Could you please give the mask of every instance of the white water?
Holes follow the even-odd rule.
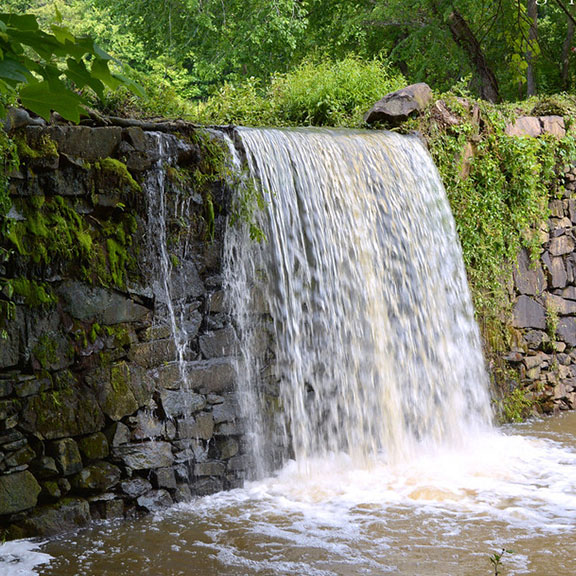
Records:
[[[436,168],[418,139],[389,133],[315,130],[240,129],[239,134],[252,175],[258,178],[269,203],[260,223],[268,240],[258,245],[248,239],[246,231],[231,230],[228,242],[230,258],[228,281],[232,309],[245,311],[236,318],[244,342],[243,393],[250,397],[251,419],[261,436],[254,441],[259,462],[271,451],[269,427],[262,426],[268,391],[255,386],[258,362],[254,342],[262,330],[261,317],[244,312],[255,307],[249,296],[261,292],[273,318],[276,359],[273,368],[278,379],[281,408],[276,415],[285,446],[291,446],[297,461],[343,451],[358,460],[385,454],[389,462],[413,458],[419,452],[446,445],[459,445],[491,425],[486,374],[453,219]]]

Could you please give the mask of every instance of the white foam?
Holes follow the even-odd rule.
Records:
[[[42,543],[34,542],[27,540],[20,540],[16,541],[10,541],[0,545],[0,573],[4,576],[35,576],[39,573],[34,569],[39,566],[50,563],[53,557],[48,554],[38,551]]]

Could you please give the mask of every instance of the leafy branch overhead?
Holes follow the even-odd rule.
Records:
[[[30,14],[14,14],[0,13],[0,118],[5,116],[7,102],[19,98],[23,106],[47,119],[53,109],[66,119],[78,123],[84,100],[81,91],[87,88],[102,96],[105,86],[114,89],[123,84],[138,94],[142,91],[134,82],[110,69],[112,57],[98,47],[90,37],[75,37],[67,28],[58,23],[51,26],[51,33],[41,30],[36,17]]]

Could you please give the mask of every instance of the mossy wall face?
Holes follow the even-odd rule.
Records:
[[[123,516],[239,485],[245,466],[241,429],[234,389],[233,355],[235,334],[222,303],[221,257],[225,191],[210,160],[209,138],[188,129],[186,135],[152,134],[137,128],[55,126],[27,126],[10,135],[19,147],[21,167],[10,174],[10,224],[1,244],[9,256],[0,265],[4,317],[0,345],[0,529],[9,537],[50,534],[100,518]],[[166,248],[170,262],[166,270],[189,336],[184,355],[177,351],[165,300],[151,289],[160,281],[152,246],[157,230],[150,227],[150,196],[142,187],[153,180],[161,187],[166,207]],[[206,217],[206,196],[212,206],[210,222]],[[216,337],[219,347],[208,346]]]

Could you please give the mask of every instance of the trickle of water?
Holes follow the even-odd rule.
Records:
[[[262,413],[270,412],[270,378],[267,385],[255,344],[262,335],[264,316],[255,313],[259,293],[268,305],[273,324],[273,371],[278,381],[280,411],[276,409],[277,430],[285,447],[290,446],[297,461],[341,451],[362,459],[383,452],[390,462],[408,458],[419,448],[458,443],[491,425],[487,378],[454,223],[441,181],[427,152],[417,138],[379,132],[311,130],[239,129],[237,133],[246,155],[249,170],[267,196],[268,208],[259,221],[267,240],[259,244],[249,241],[246,231],[231,230],[228,239],[228,289],[244,345],[240,387],[249,398],[259,460],[272,449],[262,435]]]

